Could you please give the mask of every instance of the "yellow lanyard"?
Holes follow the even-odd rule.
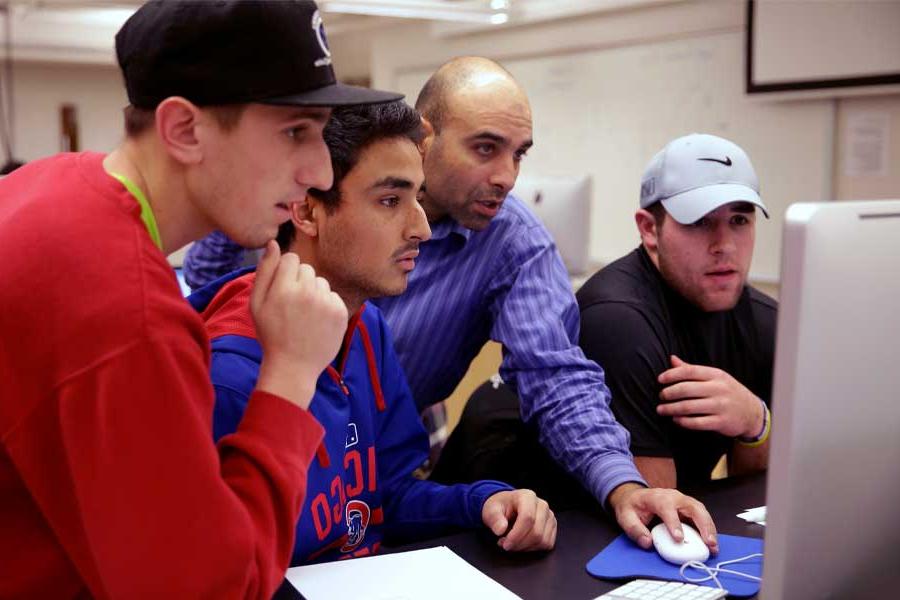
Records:
[[[141,218],[144,223],[149,235],[157,247],[162,251],[162,244],[157,224],[150,205],[141,189],[129,179],[123,175],[116,173],[109,174],[122,183],[129,192],[135,197],[141,208]]]

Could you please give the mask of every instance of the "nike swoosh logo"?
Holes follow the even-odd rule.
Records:
[[[702,161],[706,161],[719,163],[729,167],[733,165],[730,157],[726,156],[724,160],[713,158],[700,158],[696,160]]]

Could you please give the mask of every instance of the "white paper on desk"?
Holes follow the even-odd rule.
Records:
[[[352,598],[356,600],[457,600],[461,598],[509,600],[521,600],[520,598],[461,558],[444,545],[434,548],[290,568],[285,578],[309,600],[333,600],[337,598]]]
[[[744,512],[737,515],[740,518],[746,521],[764,526],[766,525],[766,505],[761,507],[758,507],[749,509]]]

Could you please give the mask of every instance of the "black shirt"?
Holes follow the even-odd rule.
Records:
[[[745,287],[736,306],[730,311],[704,312],[683,298],[667,285],[642,246],[593,275],[576,294],[581,313],[580,344],[586,355],[604,368],[607,383],[612,393],[612,408],[616,418],[631,432],[631,449],[635,456],[670,457],[674,459],[679,485],[708,480],[719,458],[731,449],[733,440],[716,432],[692,431],[675,425],[671,418],[659,416],[656,411],[662,386],[657,381],[658,375],[671,367],[669,356],[674,354],[689,363],[723,369],[769,405],[771,394],[777,303],[770,297],[749,286]]]

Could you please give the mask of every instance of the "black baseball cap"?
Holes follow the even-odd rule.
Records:
[[[130,103],[137,108],[153,109],[166,97],[181,96],[200,106],[248,103],[305,106],[335,106],[384,103],[401,99],[404,95],[337,83],[318,6],[311,0],[151,0],[128,19],[116,35],[116,54],[123,74]]]

